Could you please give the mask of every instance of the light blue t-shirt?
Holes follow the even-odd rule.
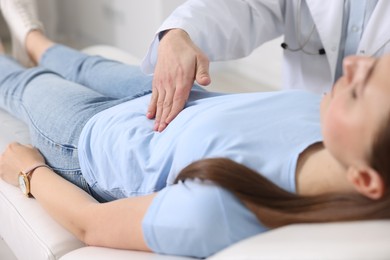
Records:
[[[200,91],[192,91],[186,107],[168,127],[161,134],[152,130],[154,122],[144,117],[151,95],[144,96],[103,111],[92,118],[84,128],[79,143],[79,157],[83,176],[92,187],[97,186],[115,198],[144,195],[160,190],[149,209],[143,222],[144,235],[148,245],[154,252],[201,257],[205,257],[233,243],[265,230],[252,213],[228,192],[211,184],[204,184],[193,181],[172,185],[180,170],[192,162],[203,158],[226,157],[250,167],[287,191],[295,192],[295,171],[298,156],[305,148],[321,140],[319,113],[320,96],[299,90],[281,92],[234,94],[218,94]]]

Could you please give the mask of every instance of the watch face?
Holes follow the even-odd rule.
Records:
[[[21,190],[24,194],[27,194],[27,188],[24,176],[21,174],[20,173],[18,180],[19,178],[19,186]]]

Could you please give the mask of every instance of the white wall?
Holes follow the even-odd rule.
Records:
[[[139,58],[143,56],[158,27],[165,18],[175,7],[185,0],[147,0],[143,1],[115,0],[57,0],[58,20],[57,33],[57,37],[63,41],[82,47],[93,44],[109,44],[114,45],[131,53]]]
[[[232,70],[239,74],[244,76],[252,81],[256,82],[264,88],[272,90],[276,89],[280,89],[282,85],[282,49],[280,45],[282,41],[282,38],[278,38],[272,41],[271,41],[256,49],[252,54],[245,58],[234,61],[228,62],[228,69]],[[251,89],[256,90],[256,87]]]
[[[49,0],[33,0],[36,1],[39,14],[39,17],[43,24],[45,29],[45,33],[51,37],[52,38],[57,37],[58,21],[57,1]]]

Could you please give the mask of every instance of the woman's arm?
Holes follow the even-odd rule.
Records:
[[[142,228],[142,220],[154,196],[155,195],[151,195],[143,197],[128,198],[101,204],[96,201],[81,189],[57,175],[52,171],[46,168],[39,168],[34,172],[31,182],[31,190],[33,195],[52,217],[82,241],[89,245],[127,249],[148,250],[143,237]]]
[[[89,245],[136,250],[150,251],[145,242],[142,230],[142,221],[145,214],[155,195],[153,194],[147,196],[141,197],[128,198],[106,203],[100,204],[89,195],[81,189],[62,178],[48,168],[41,167],[35,170],[31,178],[31,193],[49,214],[59,223],[76,236],[80,240]],[[44,163],[44,159],[35,148],[14,143],[9,146],[0,158],[0,175],[2,179],[11,184],[17,186],[17,178],[20,171],[27,168],[40,163]]]

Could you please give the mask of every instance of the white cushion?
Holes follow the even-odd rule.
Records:
[[[97,247],[86,247],[73,251],[66,255],[59,260],[83,260],[87,259],[102,260],[133,260],[131,259],[138,260],[189,260],[194,258],[179,257],[175,256],[159,255],[151,253],[141,252],[135,251],[131,251],[112,249]]]
[[[283,259],[296,260],[310,260],[317,259],[321,260],[325,259],[330,260],[386,260],[390,259],[390,220],[385,220],[381,221],[364,221],[337,223],[315,224],[297,224],[284,227],[244,240],[224,250],[209,258],[211,260],[279,260]]]

